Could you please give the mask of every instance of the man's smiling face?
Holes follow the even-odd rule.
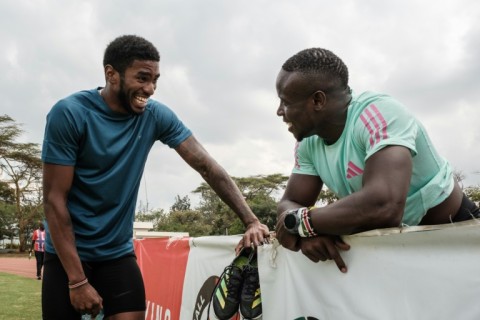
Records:
[[[282,118],[287,125],[289,130],[299,142],[304,138],[315,134],[315,125],[310,112],[311,94],[306,94],[303,85],[304,80],[300,74],[296,72],[287,72],[282,69],[278,75],[276,84],[278,97],[280,98],[280,104],[277,110],[277,115]]]
[[[127,68],[123,74],[120,74],[120,85],[117,94],[118,102],[123,110],[118,110],[119,112],[139,115],[143,113],[147,104],[149,97],[153,95],[155,91],[158,79],[160,75],[159,70],[159,62],[146,60],[134,60],[131,66]]]

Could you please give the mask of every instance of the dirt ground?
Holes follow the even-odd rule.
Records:
[[[22,256],[18,257],[5,257],[0,254],[0,272],[9,273],[18,275],[30,278],[36,278],[36,261],[33,255],[31,259],[27,257]]]

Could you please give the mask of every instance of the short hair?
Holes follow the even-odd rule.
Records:
[[[161,59],[158,51],[152,43],[141,37],[134,35],[124,35],[118,37],[108,44],[104,54],[103,66],[110,65],[121,74],[130,66],[131,66],[134,60],[141,60],[158,61]]]
[[[348,68],[341,59],[332,52],[326,49],[318,48],[308,48],[310,49],[305,49],[299,52],[290,58],[282,65],[282,69],[288,72],[299,72],[306,75],[323,75],[339,81],[339,84],[344,88],[348,88]]]

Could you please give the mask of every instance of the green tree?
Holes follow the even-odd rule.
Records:
[[[168,214],[162,222],[158,226],[158,231],[188,232],[190,236],[202,236],[211,234],[212,228],[207,219],[200,211],[191,209],[191,202],[188,196],[181,197],[177,194],[174,204],[172,205]]]
[[[153,230],[160,231],[160,226],[164,225],[166,220],[168,219],[168,216],[163,209],[158,209],[160,210],[156,210],[145,212],[137,212],[135,218],[136,221],[145,222],[152,222],[153,224]],[[162,230],[165,231],[167,230]]]
[[[0,201],[8,203],[14,203],[15,196],[14,192],[6,182],[0,180]]]
[[[26,243],[29,238],[29,234],[34,224],[39,217],[43,216],[42,206],[41,183],[41,170],[42,166],[40,158],[40,150],[38,144],[30,143],[22,143],[15,141],[23,132],[19,125],[13,119],[6,115],[0,117],[0,176],[2,179],[3,188],[2,190],[13,194],[13,199],[15,222],[18,228],[18,234],[20,242],[20,252],[26,250]]]
[[[0,240],[5,239],[10,239],[12,242],[15,235],[16,235],[15,210],[14,205],[0,200]]]
[[[167,219],[165,219],[163,225],[162,223],[158,225],[158,231],[184,232],[188,232],[190,236],[196,237],[208,235],[212,233],[212,227],[208,223],[205,218],[200,211],[194,210],[178,210],[176,211],[171,211],[168,215]]]
[[[260,221],[268,226],[270,230],[274,230],[275,228],[277,213],[277,204],[282,192],[285,189],[288,178],[286,175],[278,174],[264,175],[259,175],[243,178],[233,178],[244,196],[247,203]],[[237,219],[240,226],[244,229],[239,219]]]
[[[0,181],[0,240],[7,238],[12,242],[15,235],[16,226],[14,212],[14,194],[13,190],[9,187],[7,183],[3,181]]]
[[[468,197],[478,205],[480,202],[480,186],[476,185],[478,186],[470,186],[464,189],[464,192],[466,195]]]
[[[200,199],[199,206],[195,209],[202,214],[206,221],[211,227],[210,235],[230,234],[228,230],[231,226],[236,216],[211,188],[206,182],[202,182],[200,186],[192,192],[195,193],[200,194]]]
[[[333,203],[338,200],[338,197],[330,190],[325,186],[324,186],[321,191],[320,193],[317,202],[318,200],[319,205],[327,205]]]
[[[276,216],[276,208],[280,191],[284,189],[288,177],[280,174],[274,174],[270,175],[259,175],[242,178],[231,177],[238,186],[247,203],[262,223],[266,224],[269,228],[273,230],[275,226]],[[200,205],[196,209],[202,213],[210,224],[212,228],[211,234],[241,234],[246,230],[236,214],[224,203],[220,199],[207,183],[203,183],[192,192],[201,195]]]
[[[175,197],[175,201],[173,205],[171,206],[170,211],[183,211],[190,210],[190,208],[191,204],[190,199],[187,195],[182,198],[178,195]]]

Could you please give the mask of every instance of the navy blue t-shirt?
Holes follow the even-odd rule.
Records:
[[[158,140],[172,148],[176,147],[190,136],[191,132],[166,105],[150,99],[143,114],[139,115],[122,114],[112,111],[104,101],[96,88],[76,93],[56,103],[48,114],[42,151],[42,162],[75,167],[72,186],[68,196],[67,206],[71,216],[79,257],[85,261],[95,261],[112,259],[133,252],[133,224],[138,190],[147,157],[154,142]],[[47,226],[46,252],[55,253]]]

